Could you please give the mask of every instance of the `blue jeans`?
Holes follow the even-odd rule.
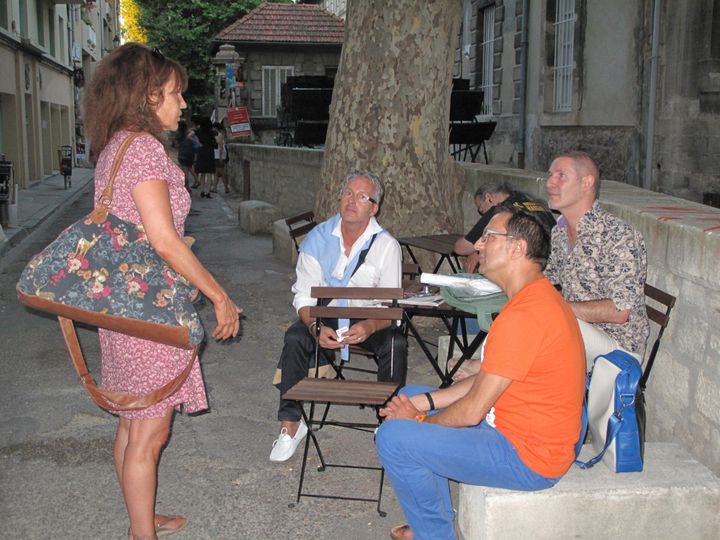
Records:
[[[454,518],[448,479],[468,484],[525,491],[541,490],[552,486],[560,479],[543,477],[526,466],[505,436],[484,421],[476,426],[464,428],[453,428],[409,420],[388,420],[381,425],[376,435],[377,452],[391,482],[416,539],[455,539]],[[400,391],[408,397],[436,389],[411,384]]]

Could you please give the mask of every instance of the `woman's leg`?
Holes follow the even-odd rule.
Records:
[[[224,162],[217,170],[218,177],[220,177],[221,178],[225,189],[225,193],[230,193],[227,175],[226,174],[226,168]]]
[[[193,179],[193,183],[190,187],[194,189],[199,187],[200,185],[198,175],[198,173],[196,173],[194,164],[187,167]]]
[[[193,183],[191,184],[191,188],[197,188],[199,184],[198,177],[193,168],[193,166],[190,166],[187,168],[189,173],[193,180]]]
[[[135,540],[156,538],[155,525],[155,499],[157,483],[157,466],[161,450],[168,438],[173,413],[173,409],[169,408],[166,414],[159,418],[144,420],[131,420],[121,419],[116,436],[114,451],[115,464],[128,513],[130,520],[130,538]]]

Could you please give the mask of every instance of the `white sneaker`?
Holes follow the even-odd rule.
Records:
[[[270,457],[270,461],[277,462],[283,462],[292,457],[300,443],[305,437],[307,435],[308,429],[305,423],[302,420],[294,437],[290,437],[286,428],[282,428],[278,438],[274,441]]]

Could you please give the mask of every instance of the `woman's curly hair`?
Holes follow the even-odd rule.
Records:
[[[164,129],[156,113],[163,100],[163,87],[173,76],[177,86],[176,91],[183,91],[187,84],[187,74],[182,65],[166,57],[156,49],[137,43],[128,43],[115,49],[99,63],[86,90],[84,105],[85,128],[91,149],[90,160],[96,162],[100,154],[115,133],[124,129],[147,132],[159,139]]]

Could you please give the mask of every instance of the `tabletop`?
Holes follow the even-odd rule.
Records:
[[[398,238],[398,242],[402,245],[410,246],[434,252],[443,255],[453,255],[455,242],[463,235],[454,233],[449,234],[442,234],[407,237]]]
[[[439,234],[397,238],[402,247],[405,247],[413,262],[418,263],[417,259],[411,248],[413,247],[439,254],[440,258],[432,272],[436,273],[445,260],[447,261],[453,273],[459,271],[461,267],[454,251],[455,242],[463,236],[455,233],[449,233],[445,234]]]

